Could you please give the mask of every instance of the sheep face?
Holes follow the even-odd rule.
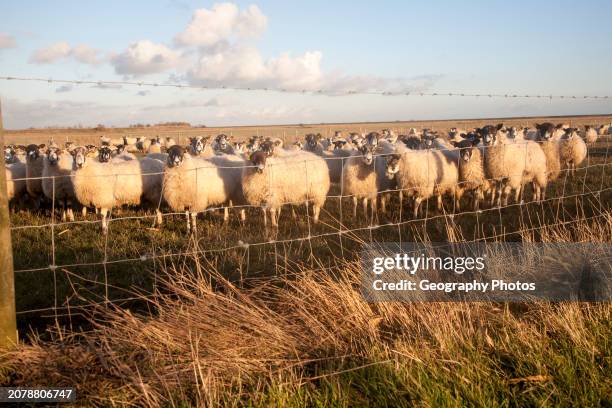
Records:
[[[235,142],[234,145],[234,149],[235,153],[239,154],[243,154],[246,153],[247,149],[246,144],[245,142]]]
[[[550,139],[553,135],[554,132],[556,128],[555,127],[552,123],[544,123],[542,124],[536,124],[535,126],[537,130],[537,139],[541,141],[545,141]]]
[[[299,150],[303,150],[304,146],[304,145],[301,141],[297,141],[292,144]]]
[[[367,144],[363,146],[359,149],[359,150],[362,156],[362,163],[368,166],[372,165],[374,159],[373,155],[374,149],[375,151],[375,146],[374,146]]]
[[[45,144],[35,145],[37,144],[31,144],[26,147],[27,160],[32,161],[36,160],[39,157],[44,154],[44,150],[46,146]]]
[[[268,156],[267,152],[262,151],[258,151],[254,153],[253,153],[250,158],[251,163],[256,167],[256,171],[259,173],[263,173],[264,170],[266,165],[266,160]]]
[[[282,142],[278,140],[274,140],[268,139],[262,143],[261,146],[261,151],[265,152],[268,156],[271,156],[274,152],[274,150],[280,146]]]
[[[421,139],[415,136],[404,136],[400,139],[409,149],[414,150],[419,150],[421,147]]]
[[[565,129],[565,133],[564,138],[568,139],[575,136],[578,136],[578,129],[576,128],[569,128],[569,127]]]
[[[98,157],[100,162],[102,163],[106,163],[110,162],[112,155],[112,151],[110,147],[106,146],[102,146],[99,150],[98,153]]]
[[[50,165],[57,165],[58,162],[63,152],[62,150],[55,146],[50,146],[46,153],[46,157]]]
[[[157,136],[157,137],[150,140],[151,144],[151,146],[158,145],[162,146],[161,145],[161,142],[159,136]]]
[[[88,157],[91,157],[92,151],[84,147],[77,147],[70,152],[73,157],[73,169],[79,169],[83,168]]]
[[[381,137],[381,135],[377,132],[370,132],[366,137],[366,142],[368,145],[375,146],[375,147],[378,146],[378,143]]]
[[[227,150],[230,138],[230,137],[224,134],[219,134],[215,139],[215,141],[217,145],[220,150]]]
[[[305,136],[306,146],[311,150],[316,148],[318,144],[319,140],[321,140],[322,136],[319,132],[318,134],[308,134]]]
[[[460,150],[460,156],[463,161],[467,163],[471,160],[474,150],[480,141],[478,138],[467,140],[463,140],[459,142],[451,142],[453,146]]]
[[[116,147],[115,154],[119,155],[120,154],[124,153],[126,144],[121,144],[117,146]]]
[[[422,139],[424,146],[428,149],[432,148],[434,140],[437,138],[437,134],[434,133],[424,132]]]
[[[388,179],[392,180],[399,171],[400,169],[400,165],[401,155],[397,154],[393,154],[386,157],[386,167],[385,174]]]
[[[476,129],[476,131],[480,136],[482,139],[483,143],[485,146],[489,146],[495,143],[496,138],[498,129],[490,125],[488,125],[481,128]],[[501,128],[498,130],[501,131]]]
[[[343,149],[347,142],[346,140],[337,140],[333,142],[334,150],[338,150]]]
[[[198,137],[194,137],[190,138],[190,144],[193,149],[198,155],[202,153],[205,149],[208,138],[209,137],[205,138],[200,136]]]
[[[185,153],[185,149],[178,145],[173,145],[168,151],[167,166],[171,168],[180,166],[184,159]]]
[[[12,146],[6,146],[4,149],[5,164],[6,163],[11,163],[14,159],[15,155],[15,151]]]
[[[249,142],[246,147],[248,152],[253,153],[259,150],[260,144],[260,138],[257,136],[252,136],[249,140]]]

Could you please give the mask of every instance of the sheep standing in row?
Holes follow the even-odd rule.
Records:
[[[478,210],[481,202],[485,199],[485,193],[490,192],[490,184],[486,177],[484,169],[484,156],[482,150],[477,146],[480,142],[479,138],[467,139],[458,142],[450,142],[460,151],[460,158],[458,166],[459,173],[458,176],[458,195],[457,199],[459,202],[464,193],[471,192],[472,196],[472,207],[474,211]]]
[[[7,200],[11,202],[17,201],[21,202],[27,196],[26,179],[26,163],[23,161],[18,159],[18,155],[22,152],[25,153],[25,149],[18,147],[5,149],[5,175],[7,187]]]
[[[495,183],[491,201],[492,206],[496,201],[498,205],[507,205],[510,194],[514,191],[515,202],[519,201],[525,168],[526,156],[526,149],[518,144],[512,143],[504,143],[506,136],[506,132],[501,124],[496,127],[490,126],[486,126],[478,130],[485,146],[484,156],[485,160],[485,171],[486,177]]]
[[[71,175],[73,161],[70,153],[55,146],[50,146],[46,153],[43,163],[42,184],[43,193],[51,201],[57,203],[61,203],[61,221],[64,222],[67,220],[71,222],[75,221],[73,207],[75,196]]]
[[[363,209],[364,217],[368,218],[368,202],[370,203],[371,211],[370,219],[373,223],[377,206],[378,180],[376,171],[374,153],[375,147],[371,145],[366,144],[347,158],[342,171],[342,185],[341,196],[351,196],[353,203],[353,217],[357,217],[357,211],[358,201],[361,200]]]
[[[556,140],[552,139],[555,129],[554,125],[550,123],[537,125],[537,135],[536,140],[539,144],[546,157],[547,175],[548,182],[553,182],[559,177],[561,170],[560,147],[560,142]]]
[[[36,209],[41,206],[44,196],[42,185],[42,176],[44,164],[44,159],[46,144],[35,145],[37,144],[31,144],[26,147],[26,184],[27,192],[34,201]]]
[[[568,128],[564,136],[560,142],[560,156],[563,167],[569,169],[570,176],[575,176],[576,168],[586,159],[587,153],[587,147],[583,139],[579,136],[576,128]]]
[[[160,160],[145,158],[141,160],[129,160],[112,163],[101,163],[95,159],[95,153],[82,147],[78,147],[72,151],[73,159],[73,169],[71,174],[76,198],[82,205],[99,209],[102,223],[102,232],[106,235],[108,228],[108,221],[112,208],[128,205],[139,205],[145,201],[158,208],[161,198],[160,194],[163,169],[164,165]],[[161,214],[158,209],[157,213],[156,222],[161,223]]]
[[[176,212],[185,212],[188,231],[197,232],[197,214],[204,211],[213,206],[219,206],[229,203],[231,196],[225,183],[219,172],[219,168],[209,159],[191,156],[183,147],[176,145],[168,150],[168,158],[163,178],[163,198],[171,209]]]
[[[324,204],[330,187],[329,173],[325,161],[320,157],[312,153],[304,151],[286,151],[281,155],[270,155],[266,152],[258,151],[251,155],[249,165],[244,168],[242,174],[242,186],[245,199],[249,205],[262,207],[264,223],[267,226],[267,218],[266,209],[270,212],[272,226],[277,227],[278,223],[277,215],[283,204],[289,203],[295,205],[312,202],[314,224],[318,222],[320,211]]]

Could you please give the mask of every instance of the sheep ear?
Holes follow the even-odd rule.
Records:
[[[554,127],[557,129],[561,129],[563,128],[563,124],[561,123],[558,124]]]
[[[500,130],[504,127],[503,123],[498,123],[500,124],[497,124],[496,128],[498,129],[496,130]]]
[[[44,149],[46,146],[46,144],[39,144],[38,147],[40,149]]]
[[[473,146],[477,146],[480,142],[480,138],[478,137],[474,137],[476,138],[472,139],[472,144]]]

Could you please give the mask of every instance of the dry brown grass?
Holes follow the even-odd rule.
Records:
[[[30,344],[0,355],[0,385],[77,386],[80,404],[106,406],[230,406],[401,405],[448,406],[465,405],[490,406],[555,405],[578,406],[605,405],[610,402],[610,339],[612,335],[610,304],[563,303],[504,304],[484,303],[367,303],[359,293],[360,263],[338,260],[337,266],[323,270],[296,264],[284,275],[251,282],[240,288],[204,264],[178,263],[167,270],[163,293],[148,304],[153,313],[136,313],[123,309],[98,309],[91,315],[93,330],[86,333],[57,331],[50,342],[33,336]],[[548,227],[541,231],[540,239],[553,242],[612,241],[612,216],[597,222],[581,222],[568,227]]]

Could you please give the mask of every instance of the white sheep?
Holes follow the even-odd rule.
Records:
[[[559,177],[561,170],[560,147],[560,141],[552,139],[552,137],[555,132],[554,124],[548,123],[543,124],[537,125],[537,133],[536,140],[540,145],[546,157],[547,175],[548,182],[553,182]]]
[[[490,192],[490,185],[489,181],[486,177],[484,167],[484,155],[482,149],[478,147],[480,140],[478,137],[471,139],[466,139],[458,142],[452,141],[453,146],[459,149],[460,155],[459,165],[457,199],[459,202],[464,193],[468,192],[472,192],[472,207],[475,212],[479,209],[480,202],[484,200],[486,193]]]
[[[374,154],[375,146],[366,144],[346,159],[342,171],[341,196],[351,196],[353,203],[353,217],[357,217],[357,211],[358,201],[361,200],[363,209],[364,217],[368,218],[368,201],[371,209],[370,219],[373,223],[377,207],[378,179],[376,170]]]
[[[574,176],[578,166],[580,166],[587,156],[587,147],[583,139],[578,134],[576,128],[568,128],[563,138],[560,143],[560,156],[563,167],[569,169],[570,175]]]
[[[74,160],[71,174],[76,198],[84,206],[99,208],[102,224],[102,232],[106,234],[108,229],[108,219],[112,208],[127,205],[139,205],[145,201],[158,208],[161,198],[161,185],[164,164],[160,161],[155,159],[147,158],[140,160],[130,160],[111,163],[102,163],[96,160],[93,152],[88,151],[82,147],[77,147],[72,153]],[[161,223],[161,213],[157,209],[156,222]]]
[[[510,194],[513,190],[516,203],[520,196],[526,159],[526,150],[523,146],[513,143],[503,143],[507,138],[507,133],[501,124],[496,127],[490,126],[486,126],[478,130],[485,146],[484,152],[485,162],[485,173],[488,179],[495,183],[492,196],[491,203],[492,206],[496,200],[498,205],[507,205]]]
[[[170,208],[176,212],[185,212],[187,219],[187,230],[193,232],[197,230],[196,218],[199,212],[203,212],[210,207],[228,204],[231,199],[231,195],[226,186],[225,181],[221,176],[219,167],[208,158],[192,157],[182,146],[174,145],[169,151],[163,181],[163,197]]]
[[[399,156],[392,156],[387,162],[386,174],[390,178],[395,178],[398,188],[401,192],[400,200],[404,195],[414,198],[413,213],[414,218],[417,217],[422,202],[450,187],[454,191],[456,183],[452,186],[441,185],[443,174],[442,166],[446,160],[446,156],[441,151],[435,150],[412,150],[404,147],[400,152]]]
[[[587,144],[593,144],[597,141],[598,137],[598,133],[596,129],[592,126],[586,124],[584,134],[584,138]]]
[[[5,164],[5,173],[7,188],[7,199],[9,202],[18,200],[20,201],[27,195],[26,180],[26,164],[17,160],[13,161],[15,162]]]
[[[51,145],[47,151],[43,161],[42,186],[44,194],[48,199],[62,205],[61,216],[62,222],[69,221],[74,221],[74,217],[73,206],[75,197],[71,174],[73,160],[69,152]]]
[[[312,153],[304,151],[290,151],[286,150],[280,155],[271,155],[261,150],[251,155],[249,165],[244,167],[242,175],[242,187],[246,202],[250,205],[262,207],[264,220],[264,224],[267,225],[266,209],[270,212],[272,226],[278,226],[278,220],[277,215],[283,204],[297,205],[311,201],[313,210],[312,216],[314,223],[318,222],[320,211],[324,204],[330,187],[330,182],[327,166],[322,158]]]

